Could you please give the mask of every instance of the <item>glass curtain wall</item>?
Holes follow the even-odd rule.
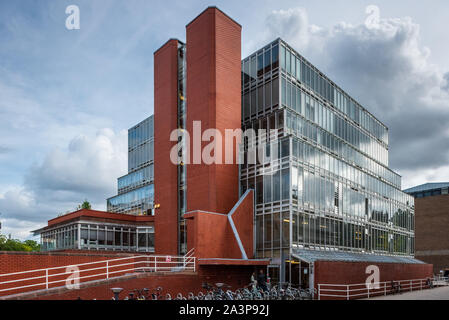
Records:
[[[241,167],[241,194],[248,189],[255,189],[256,213],[256,257],[267,257],[279,261],[289,257],[293,248],[304,248],[328,250],[344,250],[365,253],[411,256],[414,252],[414,199],[400,190],[401,177],[388,168],[388,129],[355,101],[285,43],[279,39],[242,61],[242,130],[277,129],[277,134],[269,134],[261,139],[245,139],[243,143],[243,163]]]
[[[128,251],[133,251],[154,252],[154,229],[152,226],[146,227],[140,227],[120,225],[89,223],[84,223],[80,222],[47,230],[41,233],[41,245],[42,251],[63,250],[74,249],[97,250]]]
[[[179,238],[178,250],[179,254],[183,255],[187,253],[187,231],[186,222],[183,215],[186,213],[187,203],[187,190],[186,175],[187,165],[186,167],[183,162],[178,165],[178,240]],[[178,52],[178,115],[177,113],[178,120],[178,129],[186,129],[186,110],[187,106],[186,87],[186,47],[184,43],[179,43]],[[184,160],[184,151],[186,148],[186,143],[183,139],[183,146],[179,156]]]
[[[128,130],[128,174],[122,177],[118,178],[118,195],[107,199],[107,210],[110,212],[138,215],[148,215],[153,214],[154,202],[154,117],[151,116]]]
[[[107,202],[107,207],[109,212],[123,213],[130,214],[139,215],[145,213],[153,208],[154,198],[154,184],[148,185],[108,199]]]

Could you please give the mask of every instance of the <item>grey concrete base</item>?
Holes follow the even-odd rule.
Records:
[[[449,286],[445,286],[443,287],[439,287],[431,289],[428,289],[420,291],[406,292],[399,294],[383,296],[375,297],[363,300],[449,300]]]

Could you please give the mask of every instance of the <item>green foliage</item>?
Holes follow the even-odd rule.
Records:
[[[23,242],[19,240],[15,239],[9,239],[4,235],[0,235],[0,251],[24,251],[28,252],[35,251],[40,251],[40,246],[36,241],[32,240],[27,240]]]
[[[24,243],[24,245],[32,249],[30,250],[32,251],[40,251],[40,244],[37,242],[33,240],[25,240]]]
[[[82,204],[82,206],[81,204],[82,209],[88,209],[90,210],[91,209],[91,205],[86,199]]]
[[[78,209],[76,210],[85,209],[91,210],[91,205],[87,200],[83,200],[85,201],[80,205],[76,208]]]

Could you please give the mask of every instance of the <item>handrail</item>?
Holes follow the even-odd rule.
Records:
[[[194,256],[195,252],[195,248],[191,248],[184,256],[184,265],[191,263],[193,263],[194,267],[194,271],[193,269],[194,273],[196,269],[196,265]]]
[[[438,278],[414,279],[406,280],[394,280],[365,284],[367,283],[349,284],[318,284],[318,301],[323,297],[342,298],[347,300],[358,297],[368,297],[381,294],[386,295],[390,293],[399,292],[418,290],[422,290],[427,288],[431,288],[435,283],[444,282],[448,283],[449,279],[440,277]]]
[[[146,256],[142,255],[143,256],[131,256],[122,258],[118,258],[114,259],[97,261],[85,263],[68,265],[63,266],[53,267],[41,269],[30,270],[5,274],[0,274],[0,278],[2,276],[8,276],[18,274],[36,272],[48,270],[51,270],[65,267],[74,266],[80,266],[94,264],[102,263],[107,262],[123,260],[134,258],[137,258],[148,257],[150,256]],[[165,256],[161,256],[159,257],[164,257],[165,259]]]
[[[192,256],[142,255],[83,263],[15,272],[4,274],[0,274],[0,295],[5,292],[10,291],[16,291],[13,293],[21,293],[31,290],[22,290],[40,286],[45,289],[54,288],[54,284],[68,281],[80,283],[83,280],[91,278],[108,279],[125,275],[126,273],[145,272],[167,271],[171,272],[190,271],[196,272],[196,258]],[[63,270],[57,271],[59,269]]]
[[[195,251],[195,248],[191,248],[184,256],[185,257],[189,257],[193,255]]]

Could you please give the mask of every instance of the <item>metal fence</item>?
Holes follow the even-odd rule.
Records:
[[[318,284],[318,300],[327,299],[335,299],[346,300],[368,298],[376,296],[401,293],[427,289],[431,288],[435,286],[448,285],[448,278],[438,277],[440,278],[434,278],[406,280],[389,281],[366,284],[367,283],[359,284]]]

